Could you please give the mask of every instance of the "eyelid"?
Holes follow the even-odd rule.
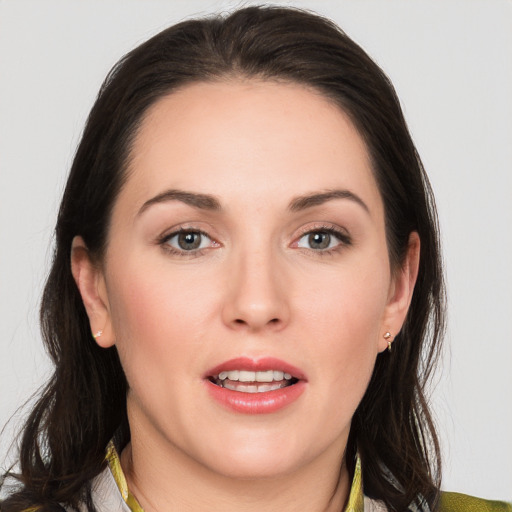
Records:
[[[197,227],[182,224],[168,230],[157,238],[156,243],[162,247],[162,249],[169,253],[184,257],[193,257],[202,255],[206,251],[212,248],[220,247],[221,244],[217,241],[208,233],[204,230]],[[184,250],[173,246],[168,243],[171,239],[181,234],[185,234],[188,233],[196,233],[208,239],[211,243],[206,247],[189,250]]]
[[[319,223],[317,224],[309,225],[302,227],[292,243],[292,247],[298,248],[317,253],[329,253],[340,249],[340,247],[346,247],[352,245],[352,238],[346,229],[344,229],[334,224],[328,223]],[[305,248],[298,246],[299,241],[305,236],[316,232],[322,232],[330,234],[334,236],[339,240],[339,244],[334,247],[322,250]]]
[[[301,227],[296,237],[294,238],[299,238],[303,236],[312,232],[321,231],[331,232],[337,235],[346,239],[352,239],[347,229],[341,227],[336,224],[331,223],[327,222],[320,222],[316,223],[314,222]]]

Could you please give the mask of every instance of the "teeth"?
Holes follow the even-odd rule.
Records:
[[[259,382],[270,383],[276,381],[282,381],[283,379],[290,380],[292,379],[292,375],[281,371],[270,370],[264,371],[257,371],[233,370],[231,371],[223,371],[218,375],[218,379],[222,381],[226,380],[244,382]]]
[[[226,381],[222,383],[222,387],[235,391],[249,393],[259,393],[276,390],[286,386],[281,382],[275,382],[271,384],[262,384],[258,385],[252,384],[248,385],[244,384],[236,384]]]
[[[256,372],[246,371],[240,371],[238,380],[241,382],[254,382],[255,378]]]
[[[263,372],[258,372],[255,374],[255,378],[257,382],[271,382],[274,380],[282,380],[280,379],[274,379],[274,373],[271,369],[267,371]]]

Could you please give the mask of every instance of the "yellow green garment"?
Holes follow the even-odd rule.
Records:
[[[502,502],[485,500],[458,493],[443,492],[441,498],[441,504],[439,512],[512,512],[512,505]],[[387,510],[385,506],[382,502],[365,497],[363,492],[361,462],[358,456],[348,502],[343,512],[384,512]],[[118,455],[113,443],[110,443],[107,452],[107,458],[110,470],[117,485],[117,487],[127,507],[128,508],[118,509],[124,512],[144,512],[143,509],[129,490],[127,484],[120,462]]]
[[[94,504],[99,512],[144,512],[137,500],[129,491],[126,479],[121,467],[120,459],[112,441],[107,448],[106,460],[109,466],[92,481],[92,496]],[[512,512],[512,505],[502,502],[485,500],[458,493],[442,492],[439,512]],[[382,501],[372,499],[364,495],[362,479],[361,460],[357,459],[348,502],[343,512],[387,512],[387,508]],[[407,512],[430,512],[428,507],[421,509],[412,505]],[[23,512],[37,512],[38,507],[28,509]]]

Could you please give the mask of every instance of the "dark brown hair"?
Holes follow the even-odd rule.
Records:
[[[305,11],[275,7],[247,7],[229,15],[186,21],[164,30],[125,56],[108,75],[90,114],[72,166],[58,216],[55,255],[41,305],[41,324],[46,345],[56,370],[26,422],[21,440],[19,489],[1,504],[5,512],[36,505],[42,510],[58,510],[58,503],[76,508],[81,501],[92,511],[89,481],[103,469],[106,444],[115,434],[125,443],[129,438],[126,410],[126,381],[115,347],[105,350],[98,347],[91,336],[89,322],[70,269],[70,249],[74,236],[82,236],[92,254],[101,261],[108,236],[111,211],[125,178],[132,143],[147,109],[165,95],[189,83],[239,77],[292,82],[305,85],[322,93],[349,115],[365,141],[384,204],[390,263],[395,270],[402,263],[411,231],[417,231],[422,241],[419,274],[407,319],[395,342],[395,351],[379,354],[369,387],[354,416],[347,449],[347,464],[352,471],[356,449],[362,458],[364,493],[384,501],[391,510],[403,511],[420,496],[434,508],[438,495],[440,468],[439,448],[424,389],[437,357],[444,324],[444,292],[435,206],[429,183],[409,133],[396,95],[388,78],[366,53],[330,21]]]

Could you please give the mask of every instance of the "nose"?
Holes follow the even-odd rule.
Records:
[[[232,329],[250,331],[260,331],[265,330],[278,331],[282,329],[288,324],[290,316],[290,310],[288,290],[285,283],[286,279],[284,270],[270,252],[262,252],[240,255],[236,257],[236,261],[230,265],[222,314],[224,323]]]

